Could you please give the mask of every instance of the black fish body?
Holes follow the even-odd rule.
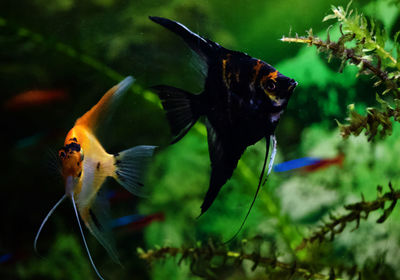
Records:
[[[179,23],[164,18],[150,17],[150,19],[172,31],[184,39],[187,44],[207,62],[208,69],[203,92],[198,95],[191,94],[179,89],[167,86],[160,86],[154,87],[161,99],[175,138],[172,143],[179,141],[201,116],[205,116],[208,134],[209,150],[212,169],[209,188],[201,208],[203,214],[211,205],[221,188],[232,175],[241,156],[247,147],[254,144],[266,136],[268,142],[269,136],[273,135],[281,114],[286,107],[291,94],[297,83],[293,80],[283,75],[270,65],[258,59],[253,58],[245,53],[229,50],[212,41],[205,39],[194,33]]]

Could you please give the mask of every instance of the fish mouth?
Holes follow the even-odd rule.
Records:
[[[67,196],[72,196],[74,191],[75,184],[75,180],[73,176],[68,176],[65,181],[65,191]]]
[[[289,91],[293,91],[298,84],[294,79],[292,79],[288,82],[290,83],[288,90]]]

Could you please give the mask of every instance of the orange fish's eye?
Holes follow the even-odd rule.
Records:
[[[59,157],[62,159],[64,159],[66,155],[65,150],[64,149],[60,149],[58,153]]]

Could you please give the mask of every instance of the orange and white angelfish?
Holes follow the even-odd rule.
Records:
[[[62,175],[65,182],[65,194],[55,205],[46,216],[41,225],[35,238],[34,245],[35,251],[39,235],[45,223],[60,203],[67,197],[71,199],[86,250],[92,265],[99,278],[103,280],[93,261],[85,239],[79,216],[90,231],[104,247],[115,262],[120,263],[111,234],[111,226],[108,208],[108,201],[99,190],[107,177],[111,177],[118,181],[122,186],[135,195],[140,195],[143,184],[143,176],[153,154],[155,146],[137,146],[113,155],[106,152],[94,134],[100,120],[108,114],[110,110],[127,91],[134,81],[133,77],[127,77],[117,85],[111,88],[100,100],[97,104],[76,121],[74,126],[68,133],[65,139],[64,147],[59,150],[59,155],[62,165]]]

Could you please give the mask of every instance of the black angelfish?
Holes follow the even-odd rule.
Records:
[[[241,156],[247,147],[266,137],[267,149],[263,169],[255,196],[245,220],[248,215],[260,188],[265,169],[270,142],[272,138],[275,146],[274,132],[281,115],[294,89],[297,85],[296,81],[283,75],[270,65],[260,60],[241,52],[229,50],[212,41],[205,39],[194,33],[180,23],[168,19],[157,17],[150,17],[150,19],[180,36],[186,43],[193,50],[206,62],[208,69],[203,92],[197,95],[169,86],[159,86],[153,87],[161,99],[169,121],[174,138],[172,143],[179,141],[201,116],[205,116],[208,135],[209,152],[212,168],[209,188],[201,208],[201,215],[211,206],[221,188],[232,175]],[[275,148],[271,154],[269,172],[272,166]]]

